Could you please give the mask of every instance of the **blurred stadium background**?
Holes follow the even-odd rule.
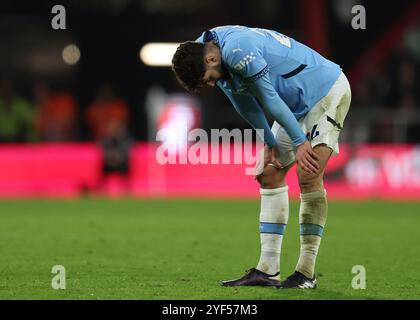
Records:
[[[275,29],[299,39],[340,64],[350,79],[353,90],[353,104],[342,136],[343,152],[330,166],[327,179],[332,184],[331,195],[352,196],[416,197],[420,191],[420,152],[415,146],[420,134],[419,66],[420,60],[419,1],[402,0],[398,4],[348,0],[336,1],[316,0],[284,1],[266,0],[257,3],[253,1],[152,1],[147,0],[71,1],[63,4],[66,9],[66,30],[54,30],[51,26],[53,2],[6,1],[1,2],[0,32],[2,41],[0,56],[1,79],[0,94],[0,163],[0,197],[41,196],[76,197],[87,192],[92,194],[150,196],[180,195],[251,196],[256,194],[254,184],[233,166],[221,166],[208,170],[196,170],[187,166],[158,166],[154,160],[153,144],[156,140],[156,130],[183,119],[192,118],[191,126],[205,128],[247,128],[246,124],[229,105],[228,101],[217,89],[197,97],[187,95],[177,84],[168,66],[150,66],[150,54],[140,50],[150,43],[176,43],[195,38],[205,29],[224,24],[242,24]],[[358,3],[364,5],[367,12],[367,30],[351,29],[351,8]],[[197,186],[210,178],[214,183],[209,184],[197,191]]]
[[[330,201],[346,200],[347,205],[335,209],[356,213],[372,223],[377,223],[376,216],[361,216],[361,212],[386,211],[387,206],[379,203],[385,200],[420,200],[420,0],[381,1],[347,0],[264,0],[254,1],[232,0],[91,0],[59,2],[1,0],[0,9],[0,189],[3,243],[1,249],[6,261],[1,270],[6,279],[16,279],[23,275],[22,256],[28,253],[19,244],[27,243],[46,264],[70,258],[63,253],[40,254],[40,248],[49,241],[48,234],[79,253],[80,260],[70,260],[74,270],[84,264],[85,248],[97,240],[95,253],[116,257],[125,246],[157,240],[147,228],[161,229],[159,214],[169,223],[174,222],[167,211],[176,210],[179,220],[174,226],[190,222],[200,205],[194,198],[252,199],[237,206],[255,229],[245,226],[256,237],[246,240],[246,232],[238,245],[257,251],[258,186],[251,177],[244,175],[244,165],[158,165],[155,158],[157,129],[175,127],[173,137],[183,138],[176,130],[176,121],[190,118],[191,128],[202,128],[209,132],[211,128],[248,128],[219,90],[205,92],[200,96],[190,96],[178,86],[168,66],[152,66],[144,47],[151,43],[177,43],[196,38],[205,30],[218,25],[236,24],[274,29],[291,36],[317,50],[342,66],[352,85],[353,101],[341,139],[341,153],[331,161],[326,174],[326,182]],[[358,3],[366,7],[367,27],[364,31],[351,29],[351,8]],[[419,205],[415,203],[401,210],[401,233],[415,226]],[[56,4],[64,5],[66,12],[66,30],[53,30],[51,8]],[[396,220],[389,218],[386,225],[377,225],[379,238],[371,239],[368,232],[358,228],[360,246],[384,237]],[[121,230],[120,246],[105,248],[101,236]],[[77,201],[87,198],[122,198],[120,204],[102,205],[98,202],[89,205]],[[212,232],[225,232],[205,217],[208,239],[212,245],[220,247],[222,241],[213,243]],[[130,221],[138,222],[145,238],[130,238]],[[134,297],[170,297],[175,295],[161,290],[161,295],[130,290]],[[380,201],[371,207],[351,207],[350,203],[360,199]],[[418,263],[418,255],[413,248],[394,247],[393,252],[413,251],[408,265]],[[288,180],[291,195],[296,198],[299,193],[296,176],[292,174]],[[226,201],[217,205],[206,202],[208,215],[225,210]],[[51,230],[62,223],[73,232],[68,238]],[[124,230],[117,217],[110,218],[106,210],[116,210],[127,222]],[[23,292],[3,284],[3,297]],[[143,211],[147,220],[141,221],[126,212]],[[124,273],[124,265],[111,266],[99,259],[97,263]],[[244,258],[239,253],[230,257],[232,265],[236,258],[252,263],[254,257]],[[192,269],[207,258],[187,259]],[[186,241],[175,244],[195,246],[194,233]],[[63,211],[63,221],[54,223],[55,211]],[[36,240],[21,240],[28,234],[40,235]],[[86,291],[80,290],[72,297],[89,297]],[[406,288],[399,293],[414,297],[414,291]],[[48,297],[31,293],[30,286],[25,291],[28,297]],[[215,251],[211,259],[220,260],[224,253]],[[343,263],[343,269],[336,274],[349,272],[351,266]],[[412,243],[407,233],[400,245]],[[226,277],[220,272],[208,273],[215,278]],[[373,256],[371,251],[360,252],[360,257]],[[184,202],[162,199],[183,197]],[[176,277],[176,270],[167,273],[165,277]],[[229,265],[228,271],[235,275],[238,270]],[[156,271],[156,265],[149,264],[142,266]],[[53,199],[46,202],[20,199]],[[340,220],[331,219],[331,225],[340,225]],[[92,212],[92,216],[81,216],[83,211]],[[219,219],[236,219],[234,214]],[[46,285],[35,282],[35,289]],[[162,201],[146,201],[156,197]],[[253,297],[249,290],[244,297]],[[347,239],[355,237],[350,231]]]
[[[415,146],[420,135],[419,65],[420,61],[419,1],[403,1],[385,3],[347,0],[253,1],[163,1],[141,0],[71,1],[62,4],[66,7],[66,30],[54,30],[51,26],[53,2],[6,1],[1,4],[0,34],[2,41],[0,56],[1,83],[0,90],[0,197],[41,196],[75,197],[86,193],[111,195],[160,196],[164,195],[205,196],[251,196],[256,194],[254,184],[234,166],[216,166],[207,170],[197,170],[188,165],[163,167],[156,164],[153,151],[157,128],[173,126],[180,119],[190,119],[191,128],[244,128],[248,127],[218,90],[195,97],[186,94],[176,83],[168,66],[150,66],[157,53],[141,51],[149,43],[177,43],[195,38],[208,28],[226,24],[241,24],[275,29],[299,39],[340,64],[351,81],[353,92],[353,103],[342,137],[343,153],[330,164],[327,180],[332,185],[330,195],[372,197],[417,197],[420,191],[420,150]],[[367,12],[367,30],[351,29],[351,8],[358,3],[364,5]],[[214,181],[203,188],[201,181]],[[175,132],[179,139],[183,138],[180,132]],[[291,184],[296,185],[295,178],[291,177]]]

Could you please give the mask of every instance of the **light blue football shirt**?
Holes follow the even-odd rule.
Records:
[[[289,37],[275,31],[258,28],[250,28],[242,26],[222,26],[205,31],[195,42],[203,42],[214,41],[220,48],[223,62],[231,77],[227,80],[218,80],[217,85],[228,97],[238,112],[256,129],[264,129],[264,142],[272,147],[276,142],[263,112],[262,108],[269,112],[273,117],[286,131],[295,145],[299,145],[306,141],[306,136],[299,126],[298,120],[305,116],[329,91],[342,72],[340,67],[336,64],[322,56],[314,50]]]

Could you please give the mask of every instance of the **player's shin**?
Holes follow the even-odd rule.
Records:
[[[289,211],[288,186],[283,187],[274,189],[260,189],[261,199],[260,224],[261,254],[257,269],[263,272],[273,276],[274,279],[280,279],[280,255],[283,236],[288,219]]]
[[[300,230],[300,239],[301,243],[300,252],[300,256],[295,270],[303,274],[307,277],[312,279],[314,275],[316,259],[318,252],[324,228],[326,222],[328,209],[327,203],[326,190],[301,194],[301,199],[299,216]]]

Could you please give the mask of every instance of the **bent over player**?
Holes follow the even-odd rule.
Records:
[[[256,166],[256,178],[260,185],[261,202],[260,225],[261,255],[257,266],[251,269],[241,278],[222,282],[226,286],[256,285],[283,288],[315,288],[317,283],[315,275],[315,263],[327,217],[327,195],[323,183],[323,174],[330,156],[339,153],[338,138],[351,102],[351,90],[347,79],[338,65],[328,60],[312,49],[295,40],[275,31],[241,26],[220,26],[204,32],[197,40],[181,43],[172,59],[172,68],[180,84],[191,92],[197,92],[205,85],[218,86],[229,99],[238,113],[255,129],[263,129],[265,147]],[[289,211],[288,188],[285,182],[286,174],[296,161],[298,165],[297,170],[301,194],[299,216],[301,245],[299,258],[294,273],[280,282],[280,258],[282,239],[288,221]],[[275,121],[271,131],[263,110],[269,113]]]

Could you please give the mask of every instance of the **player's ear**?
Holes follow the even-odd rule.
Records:
[[[212,51],[208,51],[210,52],[206,52],[204,58],[205,64],[211,67],[218,65],[218,61],[217,54],[214,52]]]

